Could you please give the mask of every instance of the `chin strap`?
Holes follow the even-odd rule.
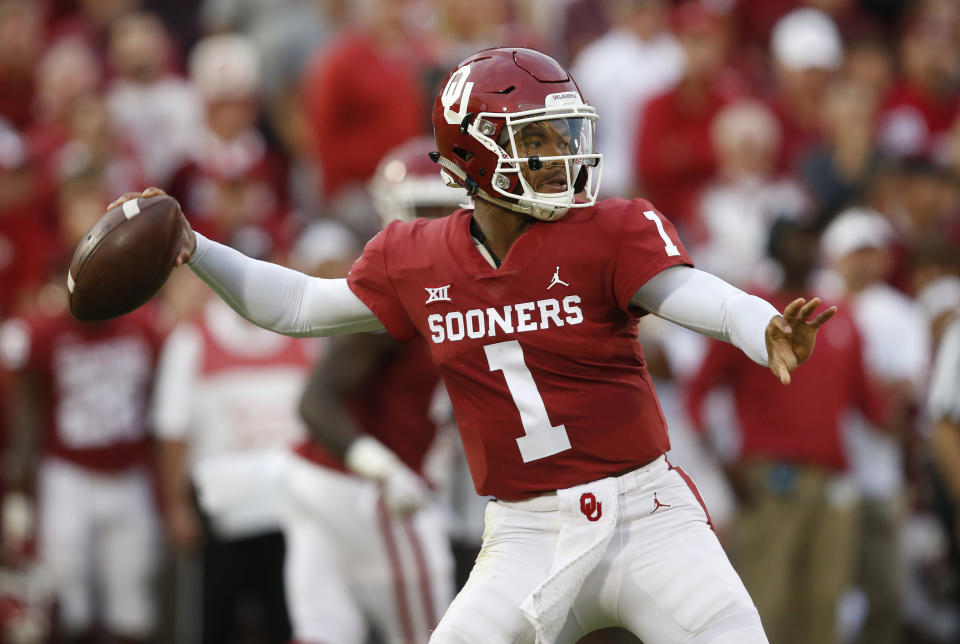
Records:
[[[493,196],[481,188],[477,187],[474,191],[467,190],[469,194],[478,196],[480,198],[501,208],[522,214],[534,216],[532,213],[532,207],[524,206],[502,199]],[[470,180],[464,171],[459,167],[442,156],[438,154],[434,160],[448,172],[453,174],[465,184]]]
[[[477,223],[475,218],[471,217],[469,224],[471,234],[476,244],[478,249],[488,262],[495,268],[499,268],[503,261],[497,256],[488,242],[484,234]]]

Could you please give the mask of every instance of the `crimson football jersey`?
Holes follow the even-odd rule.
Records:
[[[401,346],[382,362],[360,390],[350,396],[346,406],[364,432],[376,438],[393,451],[411,469],[422,474],[424,461],[436,435],[437,425],[431,415],[431,408],[438,388],[440,377],[432,362],[425,342],[418,338]],[[347,472],[343,461],[315,442],[307,441],[297,448],[297,453],[318,464]]]
[[[556,223],[536,222],[514,243],[499,269],[493,268],[475,248],[470,232],[471,211],[460,210],[443,219],[393,223],[368,243],[347,282],[397,340],[424,336],[447,387],[478,493],[512,501],[594,480],[649,462],[669,449],[665,422],[637,340],[637,323],[643,312],[629,307],[630,298],[650,277],[673,265],[692,263],[670,223],[646,201],[610,199],[589,208],[574,209]]]
[[[147,413],[159,343],[159,335],[147,310],[143,309],[122,317],[98,323],[80,323],[67,314],[12,322],[22,325],[24,344],[23,364],[13,365],[39,376],[46,415],[43,453],[64,459],[85,468],[101,471],[116,471],[149,461]]]

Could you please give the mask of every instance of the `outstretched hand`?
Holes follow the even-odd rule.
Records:
[[[813,353],[817,330],[837,312],[837,306],[832,306],[812,319],[809,319],[821,302],[820,298],[814,298],[807,302],[802,297],[790,302],[781,315],[773,317],[766,328],[765,336],[769,359],[768,364],[771,370],[785,386],[791,383],[790,373],[809,358]]]
[[[182,233],[181,243],[175,263],[176,267],[184,264],[189,260],[196,248],[196,238],[188,221],[181,211],[180,214]],[[120,206],[125,202],[138,198],[146,198],[158,196],[165,196],[166,194],[162,189],[155,187],[149,187],[141,193],[135,192],[129,192],[125,193],[108,205],[107,210]]]

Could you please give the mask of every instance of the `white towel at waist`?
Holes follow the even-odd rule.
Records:
[[[557,491],[557,498],[561,520],[561,525],[552,567],[548,576],[521,604],[521,611],[536,630],[536,644],[553,644],[559,634],[582,584],[600,561],[615,532],[619,510],[619,494],[617,478],[607,478]]]

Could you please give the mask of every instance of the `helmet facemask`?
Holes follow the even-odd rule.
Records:
[[[494,48],[479,52],[461,63],[450,75],[434,104],[433,122],[438,151],[431,158],[443,168],[441,172],[448,184],[462,186],[470,197],[478,198],[501,208],[547,221],[559,220],[569,208],[592,206],[596,202],[600,176],[601,155],[594,152],[593,128],[598,117],[594,109],[584,103],[575,82],[557,62],[543,53],[523,48]]]
[[[551,114],[550,108],[507,116],[498,143],[508,156],[500,158],[494,176],[493,185],[496,192],[516,199],[518,205],[535,218],[550,221],[560,218],[572,207],[586,207],[595,204],[600,176],[601,155],[593,153],[595,114],[571,116],[567,113]],[[508,191],[501,186],[516,185],[513,191]],[[585,200],[577,201],[576,196],[582,193]]]
[[[558,220],[571,208],[592,206],[596,202],[601,170],[602,155],[594,152],[594,124],[598,117],[592,107],[582,105],[543,107],[511,114],[481,113],[469,125],[467,132],[497,154],[498,161],[492,180],[493,190],[509,200],[509,209],[546,221]],[[490,135],[499,129],[500,133],[495,142]],[[504,121],[500,129],[494,124],[498,120]]]

